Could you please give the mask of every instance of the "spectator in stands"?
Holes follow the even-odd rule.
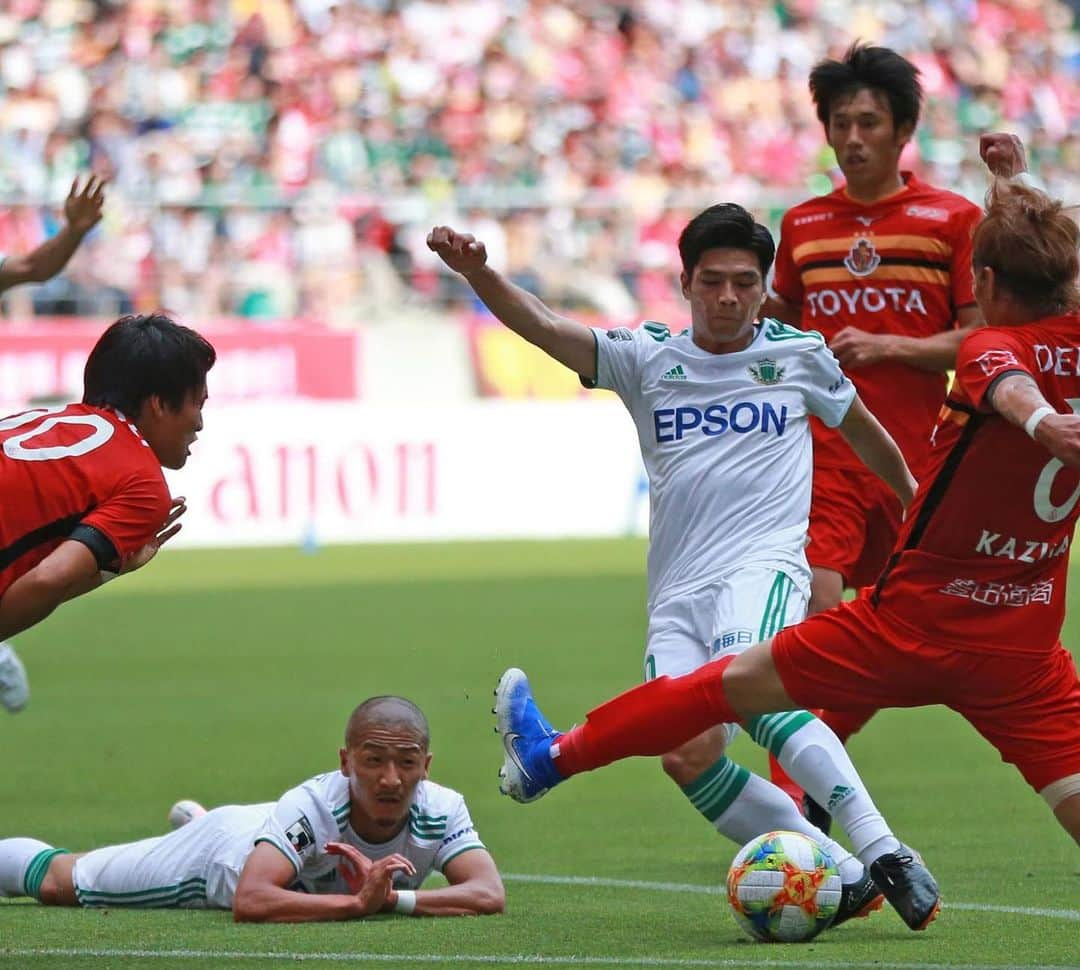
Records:
[[[422,250],[425,227],[475,211],[504,224],[513,212],[516,238],[543,252],[543,266],[516,266],[508,251],[508,271],[530,274],[547,299],[581,302],[583,286],[606,315],[634,302],[656,316],[678,301],[677,266],[650,264],[648,239],[663,208],[694,212],[714,201],[716,186],[775,226],[780,212],[812,192],[829,192],[838,174],[832,154],[823,150],[803,82],[813,63],[862,37],[894,48],[919,66],[927,89],[929,124],[902,164],[928,182],[980,192],[954,150],[958,141],[990,127],[1016,129],[1032,146],[1032,168],[1055,194],[1074,199],[1080,126],[1079,48],[1073,10],[1065,2],[953,4],[916,0],[855,8],[813,0],[631,0],[618,8],[561,0],[464,0],[212,2],[59,4],[20,0],[19,13],[0,14],[0,193],[7,204],[23,207],[0,219],[0,251],[21,251],[20,233],[43,239],[51,229],[45,207],[89,161],[110,175],[118,218],[105,225],[91,262],[107,269],[107,280],[77,279],[70,301],[79,313],[119,301],[160,306],[197,282],[208,284],[186,298],[208,314],[309,315],[326,302],[322,283],[304,270],[312,195],[335,241],[361,212],[376,208],[391,230],[379,236],[382,261],[364,257],[333,269],[332,292],[355,305],[338,309],[346,321],[359,317],[364,280],[392,260],[406,292],[461,293],[425,283],[437,267]],[[160,210],[198,211],[199,229],[180,257],[161,240]],[[573,281],[583,248],[606,276],[598,289]],[[271,237],[284,244],[271,254],[252,240]],[[198,265],[211,266],[219,279],[204,281]]]

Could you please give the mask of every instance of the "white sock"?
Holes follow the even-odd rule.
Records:
[[[859,859],[867,865],[883,854],[898,851],[900,844],[874,804],[841,742],[823,722],[814,718],[789,735],[776,757],[786,771],[813,799],[826,808],[848,836]]]
[[[794,831],[808,836],[823,846],[837,864],[843,884],[847,885],[859,881],[865,873],[864,865],[849,852],[805,819],[789,796],[776,786],[762,777],[748,772],[749,777],[734,801],[714,823],[718,831],[741,846],[765,832],[774,831]]]
[[[52,850],[51,846],[41,841],[29,838],[10,838],[0,840],[0,896],[18,897],[28,895],[24,883],[24,877],[31,862],[42,852]]]

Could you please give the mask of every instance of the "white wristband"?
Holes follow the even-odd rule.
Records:
[[[1015,182],[1030,188],[1045,192],[1046,188],[1042,180],[1025,169],[1011,177],[1011,181]]]
[[[394,912],[408,915],[414,912],[416,905],[416,892],[408,890],[398,890],[396,900],[393,909]]]
[[[1058,413],[1052,408],[1045,405],[1034,410],[1024,424],[1024,429],[1030,438],[1034,438],[1036,429],[1045,417]]]

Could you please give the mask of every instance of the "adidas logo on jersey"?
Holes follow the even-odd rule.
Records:
[[[682,364],[673,367],[661,375],[660,381],[685,381],[688,379]]]

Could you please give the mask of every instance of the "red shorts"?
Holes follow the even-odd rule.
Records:
[[[814,468],[807,554],[810,566],[834,570],[843,576],[846,586],[856,588],[873,584],[884,567],[895,543],[902,521],[902,506],[893,492],[877,477],[867,471],[836,468]]]
[[[1024,657],[960,651],[939,643],[915,639],[897,632],[874,610],[867,598],[858,598],[783,630],[773,638],[772,657],[784,687],[798,706],[850,712],[940,704],[950,707],[967,719],[984,738],[997,748],[1005,762],[1014,764],[1032,787],[1039,791],[1056,781],[1080,773],[1080,680],[1072,657],[1059,642],[1047,655]]]

